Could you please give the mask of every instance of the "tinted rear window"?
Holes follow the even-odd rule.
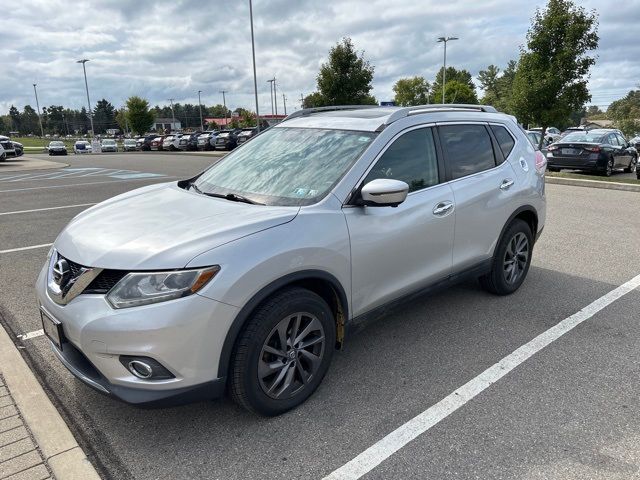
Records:
[[[492,143],[488,132],[483,125],[452,125],[439,127],[440,135],[448,164],[451,178],[456,179],[492,168],[496,166]]]
[[[598,134],[592,134],[588,132],[580,131],[581,132],[575,131],[566,135],[562,140],[563,143],[570,142],[576,142],[597,143],[601,143],[604,135]]]
[[[515,145],[515,141],[505,127],[495,125],[491,125],[491,128],[497,140],[505,159],[508,157]]]

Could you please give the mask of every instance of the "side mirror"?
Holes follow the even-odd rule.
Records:
[[[400,204],[405,201],[409,190],[409,185],[402,181],[390,179],[376,179],[371,181],[362,187],[361,192],[362,204],[370,206],[387,206],[396,207]]]

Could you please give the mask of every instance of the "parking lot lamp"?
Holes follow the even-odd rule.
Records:
[[[282,96],[283,96],[284,112],[285,117],[287,113],[286,112],[286,96],[283,92]]]
[[[446,66],[447,44],[448,41],[456,40],[460,39],[457,37],[439,37],[437,41],[439,43],[444,43],[444,56],[443,69],[442,92],[442,104],[445,104],[445,97],[446,75]]]
[[[227,91],[223,90],[219,92],[222,93],[223,97],[224,116],[225,120],[225,127],[228,125],[227,118],[226,100],[225,93],[226,95]]]
[[[270,91],[271,109],[271,114],[274,115],[274,111],[273,94],[273,85],[274,79],[267,80],[267,83],[271,84],[270,85]]]
[[[199,89],[198,93],[199,107],[200,118],[201,124],[201,130],[204,130],[203,121],[202,111],[201,96],[201,92]]]
[[[33,84],[35,96],[37,109],[39,121],[41,132],[41,137],[44,142],[44,135],[43,126],[42,122],[41,115],[37,93],[37,84]]]
[[[273,81],[274,100],[275,110],[275,114],[277,117],[278,112],[277,107],[277,94],[276,79],[274,76]]]
[[[251,31],[252,51],[253,69],[254,85],[254,89],[256,112],[257,131],[259,134],[260,130],[259,107],[258,102],[257,83],[256,64],[255,57],[255,53],[254,32],[253,25],[252,4],[252,0],[249,0],[250,19]]]
[[[175,122],[176,124],[175,117],[173,103],[173,98],[167,100],[171,101],[170,102],[170,106],[172,114],[172,123],[170,131],[171,129],[172,133],[175,129]]]
[[[91,61],[88,59],[81,59],[83,60],[79,60],[75,63],[81,63],[83,67],[84,76],[88,106],[88,113],[90,121],[91,129],[91,136],[93,136],[94,132],[94,128],[92,114],[91,102],[90,102],[88,86],[86,71],[86,62]]]

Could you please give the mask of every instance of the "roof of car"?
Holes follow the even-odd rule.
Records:
[[[414,115],[427,114],[433,117],[433,121],[465,120],[473,121],[479,119],[478,114],[486,114],[479,118],[487,121],[487,115],[497,120],[514,119],[513,117],[500,113],[494,108],[490,106],[458,104],[433,104],[409,107],[347,106],[325,107],[295,111],[275,127],[327,128],[362,131],[380,131],[389,125],[403,118]]]

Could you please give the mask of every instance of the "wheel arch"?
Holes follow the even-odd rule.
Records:
[[[537,238],[538,216],[537,211],[532,205],[524,205],[515,210],[508,219],[503,226],[498,239],[497,245],[502,238],[506,230],[515,219],[521,219],[527,223],[530,227],[534,243]]]
[[[349,306],[345,290],[337,278],[328,272],[321,270],[305,270],[288,274],[276,280],[259,290],[241,309],[231,324],[224,341],[218,365],[218,378],[227,377],[228,371],[234,346],[239,335],[252,314],[260,304],[277,292],[288,287],[296,286],[305,288],[317,294],[324,299],[332,310],[336,323],[337,343],[335,347],[339,348],[342,344],[344,337],[344,328],[349,314],[347,310]]]

